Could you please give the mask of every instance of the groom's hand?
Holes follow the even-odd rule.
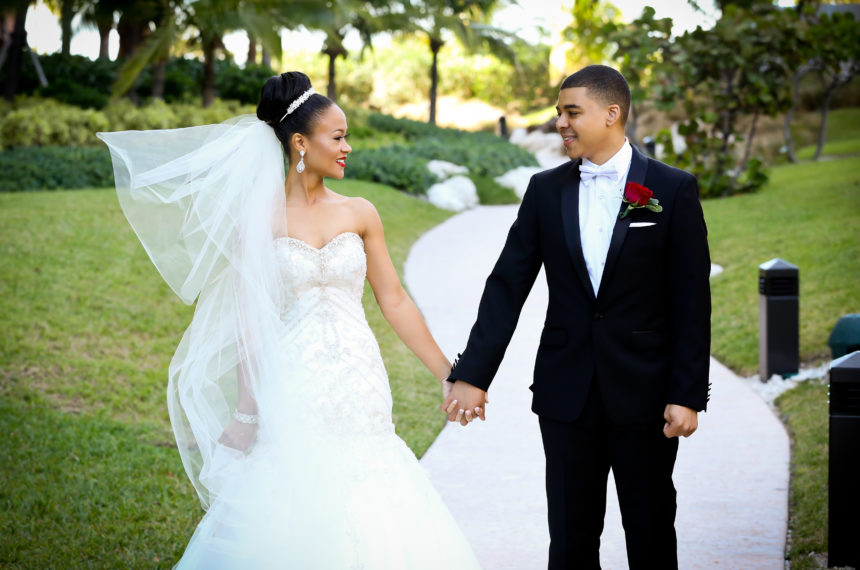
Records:
[[[488,402],[487,393],[481,389],[461,380],[456,380],[440,409],[448,414],[448,421],[460,423],[464,426],[478,417],[485,422],[485,407]]]
[[[671,438],[680,436],[689,437],[692,433],[696,431],[698,425],[697,420],[697,411],[680,405],[668,404],[665,409],[664,414],[664,418],[666,422],[663,429],[664,434],[667,438]]]

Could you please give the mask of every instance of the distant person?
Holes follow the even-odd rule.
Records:
[[[625,78],[612,68],[593,64],[564,79],[558,96],[556,128],[572,161],[533,176],[499,258],[486,283],[468,343],[448,380],[455,384],[442,407],[452,420],[466,424],[478,417],[485,419],[486,393],[501,362],[524,303],[542,266],[545,270],[550,299],[534,369],[532,410],[538,415],[546,459],[546,484],[550,538],[549,569],[598,569],[600,538],[604,523],[608,472],[613,470],[626,538],[627,555],[630,569],[677,569],[676,496],[672,476],[680,436],[688,437],[697,429],[697,412],[705,410],[709,391],[710,313],[710,263],[706,229],[695,176],[646,157],[632,147],[623,133],[632,98]]]
[[[256,116],[246,115],[215,125],[165,131],[99,133],[112,152],[117,190],[124,211],[161,275],[187,304],[197,300],[194,316],[171,362],[167,404],[183,463],[207,511],[180,560],[178,568],[417,569],[478,568],[472,550],[415,457],[393,430],[391,393],[379,349],[363,312],[362,295],[367,277],[383,314],[398,335],[440,381],[444,399],[451,365],[430,334],[421,315],[404,290],[389,257],[378,212],[368,200],[340,195],[325,187],[325,178],[342,179],[350,151],[346,115],[331,99],[315,93],[306,74],[291,71],[269,79],[262,88]],[[291,165],[285,178],[284,155]]]

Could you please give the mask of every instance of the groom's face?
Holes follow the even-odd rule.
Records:
[[[599,155],[606,144],[610,134],[607,123],[608,113],[608,106],[588,96],[587,87],[574,87],[560,90],[556,109],[558,114],[556,128],[561,136],[568,155],[571,159],[587,158],[591,161],[593,156]]]

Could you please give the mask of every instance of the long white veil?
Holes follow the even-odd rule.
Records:
[[[283,149],[270,126],[251,115],[241,115],[219,124],[171,130],[131,131],[97,134],[110,148],[118,197],[123,211],[160,274],[180,298],[189,305],[197,299],[193,320],[184,334],[169,367],[168,408],[177,444],[186,470],[205,508],[209,507],[229,473],[235,470],[253,441],[255,426],[231,420],[234,410],[256,414],[256,399],[264,380],[284,371],[278,360],[277,342],[283,337],[278,266],[272,239],[286,234]],[[267,418],[260,416],[261,428]]]

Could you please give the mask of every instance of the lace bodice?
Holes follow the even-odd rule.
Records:
[[[391,394],[382,360],[376,340],[367,323],[361,303],[367,266],[363,240],[355,232],[342,232],[322,247],[316,248],[298,239],[283,236],[275,241],[276,257],[282,277],[282,302],[280,314],[286,331],[282,347],[286,370],[284,400],[276,396],[272,401],[284,401],[287,408],[297,401],[301,405],[287,414],[300,419],[305,433],[343,434],[347,433],[390,434],[393,430],[391,419]],[[285,408],[281,407],[276,415],[284,414]]]
[[[312,306],[332,301],[329,296],[334,295],[347,304],[354,304],[360,307],[366,270],[366,260],[363,242],[360,236],[353,232],[344,232],[337,235],[321,248],[316,248],[299,239],[288,237],[277,238],[275,242],[284,286],[283,293],[282,318],[287,319],[297,309],[300,302]]]

